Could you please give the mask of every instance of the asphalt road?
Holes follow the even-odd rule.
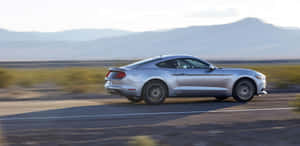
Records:
[[[59,100],[48,100],[4,101],[0,101],[0,139],[1,145],[47,145],[51,146],[60,145],[127,145],[128,141],[134,136],[141,135],[146,135],[150,136],[160,144],[164,145],[177,146],[191,145],[194,146],[216,146],[239,145],[247,146],[258,145],[268,145],[272,146],[281,145],[292,145],[299,146],[300,142],[300,114],[294,112],[289,103],[295,99],[296,93],[273,94],[257,97],[252,101],[244,104],[235,102],[231,99],[223,101],[217,101],[211,98],[168,99],[164,105],[152,106],[142,104],[131,104],[122,98],[112,97],[108,96],[104,98],[95,99]]]

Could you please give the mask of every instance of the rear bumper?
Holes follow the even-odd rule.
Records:
[[[119,95],[124,96],[137,96],[137,91],[134,87],[123,85],[114,85],[110,83],[112,82],[108,81],[107,81],[104,86],[109,94]]]

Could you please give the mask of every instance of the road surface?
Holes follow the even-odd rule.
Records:
[[[185,98],[168,99],[165,104],[156,106],[143,105],[143,103],[137,104],[131,104],[123,98],[113,97],[109,96],[90,99],[71,99],[39,100],[9,101],[0,101],[0,139],[1,145],[6,145],[11,146],[16,145],[41,145],[45,146],[66,145],[113,145],[128,145],[128,141],[133,137],[139,135],[146,135],[151,137],[161,145],[178,146],[190,145],[193,146],[221,146],[238,145],[249,146],[256,145],[285,146],[289,145],[300,146],[300,114],[294,112],[289,103],[295,99],[296,93],[285,93],[283,94],[272,94],[265,96],[255,97],[254,100],[248,103],[237,103],[232,99],[228,99],[224,101],[217,101],[212,98]]]

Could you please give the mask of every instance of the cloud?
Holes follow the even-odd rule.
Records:
[[[188,15],[185,16],[187,17],[191,17],[196,18],[194,17],[201,18],[217,18],[234,17],[239,16],[239,11],[237,9],[231,8],[227,8],[229,9],[220,10],[212,9],[200,11],[188,14]]]

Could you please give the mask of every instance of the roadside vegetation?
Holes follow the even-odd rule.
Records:
[[[134,136],[136,137],[130,138],[132,139],[128,142],[129,146],[158,146],[158,145],[155,140],[154,141],[151,137],[147,136]]]
[[[83,68],[69,68],[47,69],[0,69],[0,88],[6,88],[14,86],[25,88],[37,87],[42,84],[47,85],[53,85],[65,91],[73,93],[78,93],[95,92],[93,93],[103,92],[104,78],[107,70],[104,68],[87,68],[81,67]]]
[[[0,69],[0,88],[7,88],[15,86],[24,88],[37,87],[42,84],[54,85],[59,88],[65,91],[73,93],[77,93],[96,92],[94,93],[104,92],[104,77],[107,72],[107,68],[101,67],[78,67],[74,68],[60,68],[50,69],[46,68],[34,69]],[[300,86],[300,65],[226,65],[225,67],[236,67],[253,69],[263,73],[267,75],[268,86],[269,84],[273,88],[291,88],[296,86]]]
[[[300,112],[300,96],[299,94],[296,98],[297,99],[289,104],[293,107],[294,107],[296,112]]]
[[[66,69],[64,72],[63,77],[62,75],[58,81],[57,79],[57,84],[62,86],[64,89],[65,90],[72,93],[83,93],[92,92],[103,91],[104,81],[104,79],[106,71],[105,69],[100,69],[92,68],[86,69],[73,68],[69,69]]]
[[[2,69],[0,69],[0,88],[4,88],[9,87],[12,83],[13,77],[10,73],[9,71]]]

